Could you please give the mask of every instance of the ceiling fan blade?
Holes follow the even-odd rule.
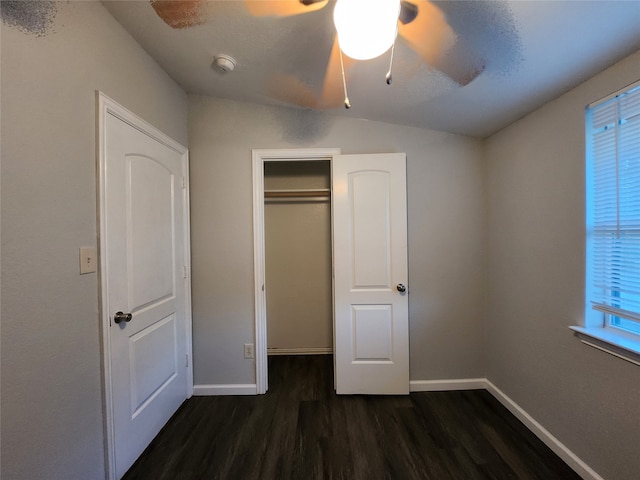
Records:
[[[426,0],[413,0],[409,2],[405,1],[401,3],[417,7],[417,15],[403,24],[403,18],[411,18],[401,14],[398,31],[402,38],[429,64],[462,86],[467,85],[484,71],[485,65],[483,59],[478,57],[470,47],[454,31],[449,25],[443,12],[437,7]],[[402,5],[405,13],[408,6]]]
[[[245,0],[247,8],[250,14],[256,16],[289,16],[306,13],[318,10],[327,5],[328,0]]]
[[[207,22],[207,16],[205,15],[206,7],[206,0],[151,0],[150,3],[158,16],[169,26],[176,29],[182,29],[192,27]]]
[[[418,7],[416,4],[406,0],[401,0],[401,7],[399,15],[399,20],[402,24],[406,24],[412,22],[416,17],[418,13]]]
[[[342,71],[340,61],[340,53],[338,42],[334,41],[326,71],[321,95],[319,96],[315,90],[293,74],[278,74],[271,77],[268,83],[268,92],[271,97],[288,104],[313,109],[327,109],[336,108],[344,105],[345,98],[342,80]],[[355,61],[343,55],[345,74]]]
[[[290,105],[294,105],[306,108],[315,109],[319,107],[319,100],[317,95],[312,88],[294,75],[290,74],[276,74],[271,77],[268,82],[267,89],[269,96],[275,99]]]

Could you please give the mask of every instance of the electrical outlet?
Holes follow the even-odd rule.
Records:
[[[254,350],[254,344],[244,344],[244,358],[247,359],[252,359],[255,357]]]
[[[97,252],[95,247],[80,247],[79,251],[80,253],[80,275],[85,274],[92,273],[96,272],[97,264]]]

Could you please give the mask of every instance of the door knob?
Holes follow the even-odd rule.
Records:
[[[406,291],[406,286],[404,284],[400,283],[397,286],[397,288],[398,292],[403,293],[407,292]]]
[[[121,311],[118,311],[114,316],[114,321],[117,325],[124,321],[125,322],[130,322],[132,318],[132,314],[130,313],[126,313],[126,314]]]

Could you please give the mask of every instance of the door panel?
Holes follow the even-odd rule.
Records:
[[[389,362],[393,359],[392,344],[392,326],[393,322],[392,309],[392,305],[352,305],[352,312],[353,331],[354,341],[354,349],[353,362],[380,361]]]
[[[359,171],[349,174],[349,198],[352,203],[351,207],[351,217],[352,225],[350,230],[351,236],[350,242],[353,260],[351,277],[353,281],[353,288],[361,289],[380,288],[390,288],[390,262],[389,197],[389,172],[369,171]],[[370,261],[376,258],[380,261]],[[375,211],[375,215],[370,214]]]
[[[164,387],[177,376],[176,328],[175,315],[172,314],[130,337],[130,369],[132,376],[131,381],[132,417],[135,418],[155,396],[161,393]]]
[[[175,411],[187,397],[186,281],[182,274],[185,264],[185,198],[182,187],[183,154],[153,138],[115,116],[107,114],[105,121],[105,173],[104,202],[105,228],[104,253],[106,257],[107,307],[110,322],[109,333],[115,472],[118,479],[123,475]],[[119,311],[131,314],[131,320],[115,324],[113,315]]]
[[[176,200],[173,186],[176,181],[175,176],[170,170],[156,160],[138,155],[128,155],[124,158],[127,164],[128,177],[125,181],[128,197],[128,244],[131,251],[127,268],[130,276],[130,311],[163,298],[174,295],[175,262],[174,252],[176,233],[175,228],[174,207]]]
[[[395,285],[407,283],[406,162],[404,154],[377,154],[373,155],[337,155],[333,161],[333,199],[335,344],[336,348],[335,364],[336,388],[338,394],[407,394],[409,389],[408,338],[408,301],[406,293],[399,292]]]

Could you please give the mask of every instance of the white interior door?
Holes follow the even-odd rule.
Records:
[[[105,311],[108,321],[107,385],[110,395],[113,460],[116,478],[120,478],[128,469],[189,394],[188,355],[188,293],[185,231],[187,227],[185,215],[186,189],[185,176],[186,150],[169,146],[141,130],[144,126],[134,126],[108,111],[104,116],[104,137],[102,251]]]
[[[376,154],[372,155],[334,155],[332,169],[334,258],[335,362],[336,390],[338,394],[409,394],[407,266],[406,161],[406,154]]]

